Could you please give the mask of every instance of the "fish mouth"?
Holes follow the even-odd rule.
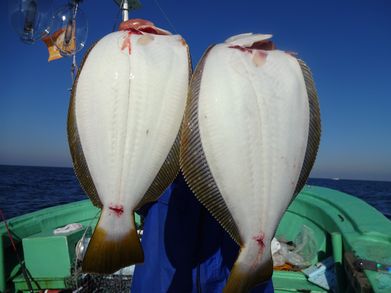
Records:
[[[169,31],[156,27],[153,23],[147,20],[141,19],[132,19],[125,21],[121,22],[119,26],[119,30],[122,31],[122,30],[136,32],[153,34],[158,35],[172,35]]]

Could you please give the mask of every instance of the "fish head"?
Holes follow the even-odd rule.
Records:
[[[266,63],[266,59],[269,51],[275,50],[276,48],[274,44],[271,40],[272,36],[271,34],[261,34],[246,33],[242,34],[236,35],[227,39],[223,45],[225,47],[231,49],[238,50],[248,56],[250,56],[253,62],[256,67],[262,67]],[[235,57],[233,58],[236,60],[238,59]]]
[[[172,35],[169,31],[156,27],[153,23],[147,20],[136,18],[138,19],[130,19],[126,21],[121,22],[119,26],[119,30],[121,31],[122,30],[135,32],[139,32],[139,34],[147,33],[151,34],[160,35]]]
[[[186,41],[179,35],[172,35],[172,33],[156,26],[150,21],[136,18],[137,19],[130,19],[126,21],[121,22],[119,26],[119,31],[123,33],[120,34],[119,43],[120,50],[125,53],[130,55],[132,48],[131,40],[132,36],[139,35],[135,40],[138,44],[143,45],[147,45],[153,41],[156,36],[171,39],[169,38],[179,41],[184,47],[188,48]]]
[[[251,49],[266,50],[272,50],[276,49],[275,45],[274,44],[271,40],[272,36],[271,34],[263,34],[243,33],[245,34],[241,34],[233,36],[225,40],[225,42],[228,46],[233,47],[243,48],[251,50]]]

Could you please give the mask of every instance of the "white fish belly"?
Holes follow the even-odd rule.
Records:
[[[249,247],[255,244],[270,242],[276,228],[293,195],[301,170],[307,145],[309,118],[309,108],[306,90],[300,67],[296,59],[281,51],[267,51],[265,60],[259,60],[255,50],[246,52],[223,44],[213,48],[208,55],[203,72],[199,97],[199,125],[201,141],[207,162],[214,179],[238,227],[243,245]],[[251,255],[250,260],[257,255]]]
[[[177,136],[183,116],[188,85],[189,72],[187,47],[180,36],[140,35],[129,34],[125,30],[108,35],[98,42],[88,56],[78,80],[75,105],[76,122],[85,158],[100,199],[104,207],[122,205],[124,210],[132,210],[142,198],[154,179],[166,158]]]

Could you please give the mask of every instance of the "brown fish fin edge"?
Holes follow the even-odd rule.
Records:
[[[309,129],[307,146],[304,160],[303,164],[297,185],[296,184],[295,195],[297,195],[301,191],[305,184],[307,180],[315,161],[317,154],[320,142],[321,132],[321,125],[320,110],[317,92],[315,86],[311,71],[307,65],[301,59],[297,59],[301,68],[307,91],[308,98],[309,104],[309,116],[310,114],[309,123]]]
[[[241,269],[239,264],[235,263],[232,269],[229,277],[225,287],[224,288],[223,293],[246,293],[250,291],[250,290],[266,281],[270,280],[272,276],[273,270],[273,262],[270,258],[264,267],[263,265],[259,270],[249,272]]]
[[[175,179],[179,172],[179,140],[180,134],[178,134],[176,139],[165,161],[159,171],[157,175],[145,194],[140,202],[135,209],[136,211],[144,205],[148,203],[156,201],[161,195],[164,191]]]
[[[96,188],[94,184],[90,173],[88,167],[83,151],[78,132],[75,109],[76,95],[78,80],[83,67],[91,51],[96,43],[87,51],[77,75],[72,88],[70,103],[68,113],[67,130],[68,138],[68,142],[73,163],[75,174],[78,179],[81,186],[84,191],[88,196],[91,200],[94,205],[100,208],[103,206],[99,198]]]
[[[102,215],[97,225],[90,241],[84,258],[82,264],[82,271],[87,273],[111,274],[124,267],[137,263],[142,263],[144,260],[144,256],[140,241],[135,227],[133,215],[132,218],[133,224],[128,232],[122,237],[115,239],[108,239],[106,231],[101,226]]]
[[[178,134],[170,151],[165,161],[159,171],[157,175],[145,194],[135,209],[136,211],[146,204],[156,201],[162,194],[165,190],[175,179],[179,172],[180,168],[179,163],[180,145],[181,129],[179,129]],[[192,69],[191,60],[189,49],[186,43],[188,58],[189,80],[189,84],[192,73]]]
[[[196,197],[209,211],[213,216],[228,233],[236,243],[240,245],[241,241],[240,235],[238,229],[216,184],[207,163],[201,142],[198,123],[198,98],[204,65],[209,52],[213,46],[211,46],[204,54],[194,73],[191,81],[183,123],[180,150],[180,165],[186,182]]]

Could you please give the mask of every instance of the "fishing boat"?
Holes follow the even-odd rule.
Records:
[[[291,204],[282,219],[276,232],[276,238],[287,243],[296,243],[300,237],[301,242],[294,245],[307,246],[307,266],[304,270],[275,267],[273,275],[273,282],[276,292],[369,292],[391,292],[391,221],[377,210],[358,198],[332,189],[307,185]],[[94,207],[89,200],[76,202],[47,208],[8,220],[8,230],[4,221],[0,225],[0,292],[37,292],[44,289],[55,290],[63,290],[68,289],[74,292],[105,292],[105,287],[115,286],[115,292],[128,292],[130,287],[132,269],[105,276],[92,276],[80,273],[80,244],[89,230],[94,228],[99,217],[100,210]],[[141,219],[137,216],[137,227],[142,229]],[[74,230],[67,225],[76,223]],[[59,227],[63,233],[55,234]],[[107,288],[106,292],[114,292]]]
[[[374,208],[357,198],[331,189],[312,186],[306,186],[291,204],[282,218],[275,235],[276,242],[281,247],[291,247],[282,253],[280,248],[275,251],[287,259],[291,256],[296,257],[294,265],[288,261],[284,265],[276,266],[273,275],[273,283],[276,292],[391,292],[391,221]],[[68,204],[51,207],[3,221],[0,225],[0,292],[37,292],[41,291],[86,292],[129,292],[133,267],[128,267],[113,274],[100,276],[81,273],[81,265],[88,240],[98,221],[100,212],[89,200],[85,200]],[[55,15],[58,25],[53,28],[48,43],[49,53],[58,38],[58,34],[63,34],[63,39],[55,45],[62,55],[74,56],[84,45],[85,36],[76,36],[78,42],[72,43],[76,23],[86,32],[78,17],[82,18],[78,4],[81,0],[71,0],[65,12],[61,10]],[[42,38],[42,34],[37,33],[39,25],[34,23],[38,12],[36,2],[31,1],[28,12],[18,24],[23,24],[17,30],[23,42],[32,43]],[[121,7],[124,21],[128,18],[127,10],[139,2],[115,0]],[[142,221],[138,216],[136,222],[138,230],[142,231]],[[74,57],[71,69],[73,74],[76,66]],[[65,22],[64,14],[73,16]]]

